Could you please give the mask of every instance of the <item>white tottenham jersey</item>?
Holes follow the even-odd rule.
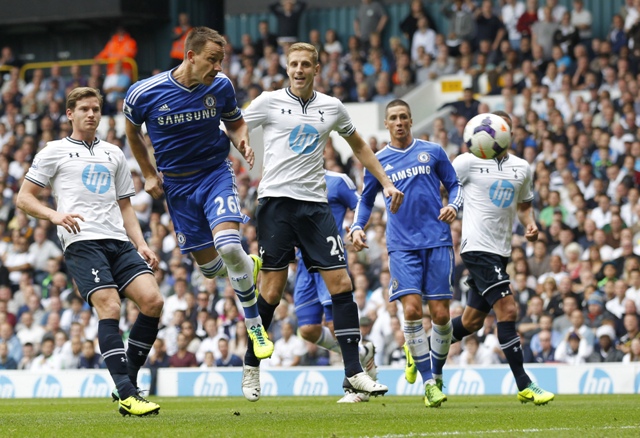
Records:
[[[69,233],[62,226],[57,226],[58,236],[64,249],[73,242],[85,240],[115,239],[124,241],[128,240],[119,206],[117,201],[135,195],[131,174],[124,155],[117,146],[97,139],[91,144],[68,138],[49,142],[36,156],[25,178],[35,184],[44,187],[50,184],[57,204],[57,211],[67,213],[78,213],[84,217],[84,221],[78,220],[81,231],[77,234]]]
[[[502,160],[489,160],[479,158],[470,153],[464,153],[454,159],[453,166],[463,187],[464,197],[461,252],[476,251],[487,252],[509,257],[511,253],[512,228],[518,204],[533,201],[534,195],[532,189],[532,173],[529,164],[524,160],[508,153]]]
[[[264,92],[251,103],[244,113],[244,118],[250,129],[260,126],[264,128],[264,155],[263,174],[258,191],[258,198],[273,197],[284,197],[313,202],[327,202],[327,194],[323,161],[323,152],[331,131],[335,130],[346,138],[354,133],[355,129],[345,107],[338,99],[317,92],[305,103],[287,88],[271,92]]]

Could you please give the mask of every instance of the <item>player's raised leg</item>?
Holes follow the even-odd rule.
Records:
[[[257,274],[256,264],[260,264],[259,259],[254,260],[246,254],[241,244],[237,222],[223,222],[216,226],[213,230],[215,248],[222,259],[227,268],[230,282],[243,307],[248,333],[256,355],[260,359],[269,358],[273,352],[273,344],[269,339],[258,310],[254,278]]]

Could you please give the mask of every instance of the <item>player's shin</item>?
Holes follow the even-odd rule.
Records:
[[[405,341],[410,351],[417,368],[421,375],[424,383],[433,378],[431,367],[431,356],[429,344],[421,319],[419,320],[405,320],[404,325],[404,329]]]
[[[257,305],[260,317],[261,317],[263,326],[267,331],[271,324],[277,305],[273,305],[268,303],[260,294],[257,299]],[[245,356],[245,365],[256,367],[260,366],[260,359],[257,358],[254,352],[252,343],[249,341],[247,350]]]
[[[128,338],[126,355],[127,357],[127,368],[129,378],[134,387],[138,387],[137,380],[138,370],[143,366],[148,356],[150,350],[157,337],[159,322],[159,318],[148,316],[140,313],[132,327]]]
[[[524,361],[520,338],[517,333],[515,322],[511,321],[497,322],[498,339],[502,350],[505,355],[515,379],[519,391],[523,390],[532,382],[526,373],[523,365]]]
[[[438,325],[434,323],[432,325],[431,342],[431,353],[432,371],[435,379],[442,379],[442,370],[446,362],[451,342],[452,328],[449,320],[445,325]]]
[[[333,308],[334,324],[334,331],[342,352],[346,376],[351,377],[363,371],[359,356],[359,349],[358,345],[361,338],[359,323],[357,304],[353,301],[352,291],[336,294],[331,296]]]
[[[231,229],[217,232],[214,237],[214,241],[215,247],[227,268],[230,282],[242,304],[245,315],[247,328],[249,327],[261,324],[255,297],[255,286],[253,278],[253,262],[249,256],[245,253],[241,245],[239,231]]]
[[[131,382],[128,375],[127,362],[124,346],[118,327],[118,320],[114,319],[103,319],[99,321],[98,332],[99,345],[103,357],[109,371],[113,379],[121,399],[125,399],[136,394],[136,388]]]
[[[451,340],[451,344],[461,341],[465,337],[471,334],[462,324],[462,316],[457,316],[451,320],[452,332]]]

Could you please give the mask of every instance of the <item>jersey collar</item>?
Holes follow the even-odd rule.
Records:
[[[299,97],[292,93],[290,87],[287,87],[286,90],[287,95],[300,104],[302,108],[304,113],[311,102],[313,102],[316,98],[317,94],[315,90],[314,90],[312,95],[310,99],[305,102]]]
[[[390,143],[388,143],[386,147],[395,152],[404,153],[408,152],[410,150],[415,146],[416,142],[416,138],[414,138],[412,142],[408,147],[404,148],[399,148],[394,146]]]
[[[83,146],[87,149],[91,151],[95,145],[97,145],[100,141],[100,139],[96,137],[91,143],[86,143],[88,142],[72,139],[69,135],[68,137],[67,135],[66,140],[74,144]]]

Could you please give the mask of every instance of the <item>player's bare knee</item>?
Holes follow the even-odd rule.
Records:
[[[517,309],[514,300],[507,300],[503,299],[498,301],[494,307],[494,308],[498,322],[511,321],[516,321],[517,313]]]
[[[152,317],[159,317],[161,316],[164,304],[164,300],[161,294],[157,292],[144,297],[141,303],[138,304],[141,312],[145,315]]]
[[[100,320],[105,319],[120,319],[120,310],[121,308],[119,300],[106,299],[102,298],[100,299],[92,299],[91,301],[97,313]]]
[[[422,308],[421,306],[412,305],[414,303],[406,302],[403,303],[404,315],[405,320],[413,321],[417,320],[422,319],[423,315]]]
[[[308,324],[299,327],[299,335],[304,339],[310,342],[314,343],[320,338],[321,332],[321,325],[317,324]]]

